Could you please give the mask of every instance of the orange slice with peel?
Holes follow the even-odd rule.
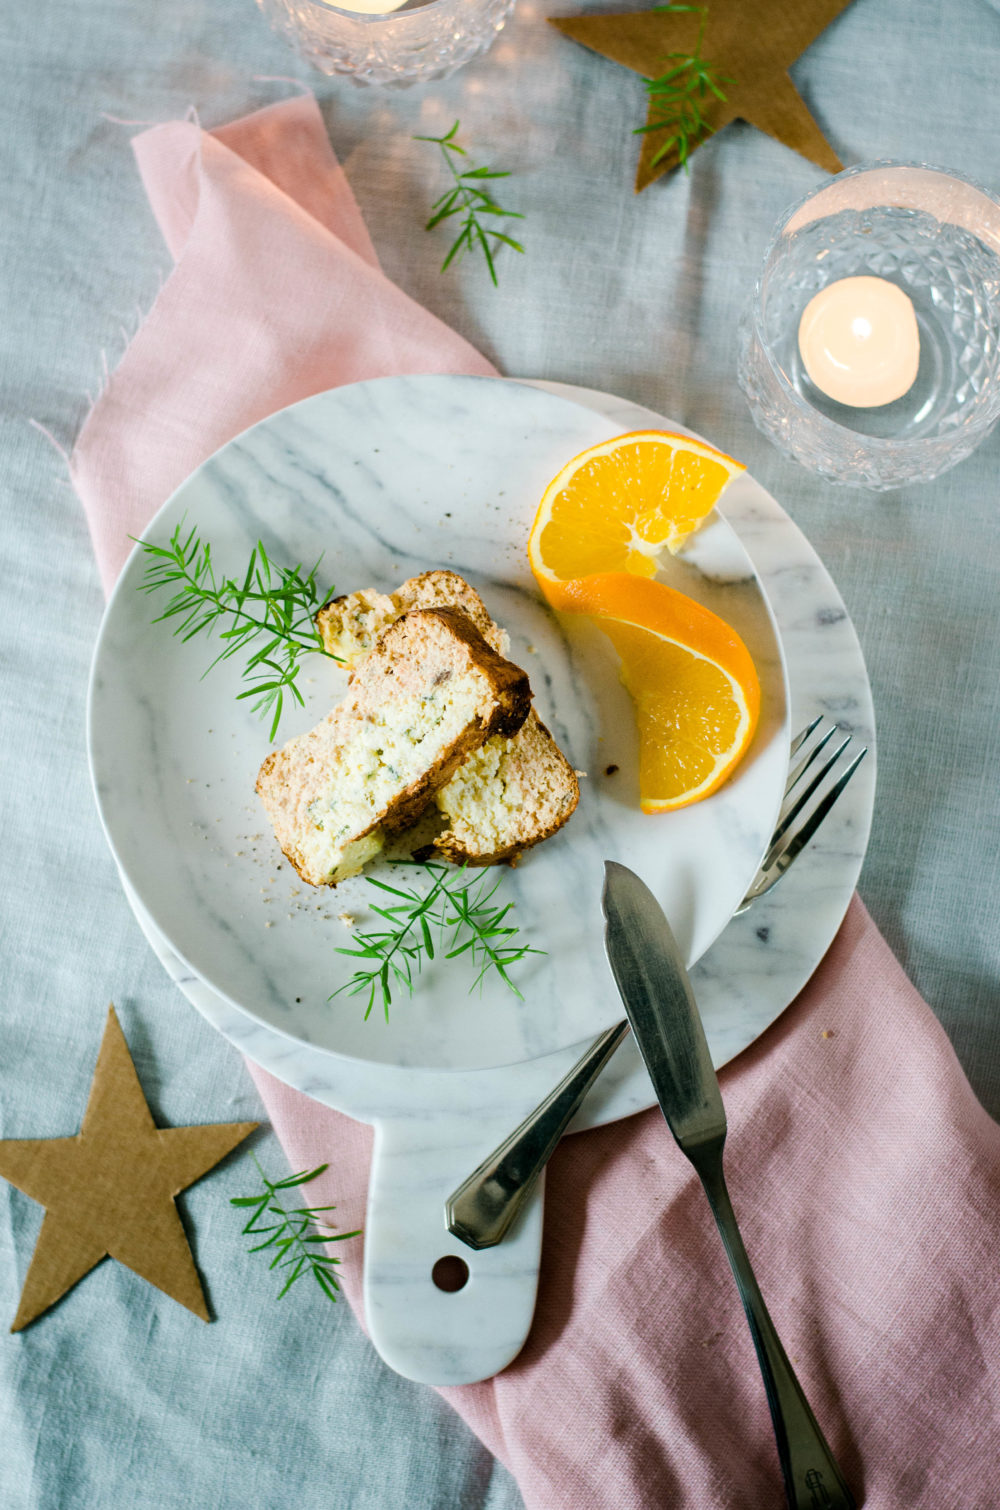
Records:
[[[754,736],[760,709],[760,684],[750,653],[735,631],[713,612],[664,584],[623,573],[596,574],[564,583],[562,610],[589,615],[611,640],[622,660],[621,677],[635,704],[640,740],[640,800],[643,813],[658,813],[684,807],[715,792],[735,770]]]
[[[663,550],[675,551],[709,514],[732,479],[746,470],[741,464],[712,447],[683,435],[653,430],[632,432],[591,447],[568,462],[546,487],[532,527],[528,547],[531,568],[550,604],[561,607],[562,583],[598,573],[625,572],[644,578],[654,577]]]

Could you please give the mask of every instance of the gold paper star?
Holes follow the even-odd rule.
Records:
[[[850,1],[846,0],[762,0],[750,7],[742,0],[707,0],[707,21],[701,55],[732,82],[725,84],[726,101],[708,100],[702,106],[705,117],[715,132],[736,118],[743,119],[833,174],[843,167],[790,79],[787,69]],[[670,66],[667,55],[695,47],[701,18],[697,13],[668,14],[646,11],[637,13],[590,15],[550,20],[563,34],[648,79],[662,75]],[[679,163],[674,150],[653,167],[652,162],[667,132],[654,130],[643,135],[635,186],[636,193]],[[657,119],[657,103],[651,100],[646,122]]]
[[[0,1141],[0,1175],[47,1208],[11,1331],[20,1331],[56,1302],[104,1257],[111,1256],[203,1318],[209,1320],[207,1304],[174,1197],[206,1173],[257,1127],[256,1122],[158,1129],[153,1121],[113,1006],[109,1011],[81,1130],[74,1138]]]

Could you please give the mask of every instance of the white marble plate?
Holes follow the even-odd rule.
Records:
[[[271,1074],[325,1105],[375,1125],[376,1137],[364,1238],[366,1320],[373,1342],[387,1362],[408,1377],[439,1385],[466,1383],[489,1376],[516,1356],[531,1325],[542,1231],[544,1181],[515,1230],[496,1248],[474,1254],[444,1232],[443,1205],[446,1196],[558,1081],[582,1051],[583,1044],[516,1065],[464,1074],[349,1061],[294,1041],[261,1023],[211,991],[170,949],[126,884],[126,892],[151,946],[178,987],[214,1027]],[[871,695],[862,653],[838,591],[808,542],[778,504],[749,477],[726,494],[725,512],[753,561],[774,610],[788,669],[793,729],[822,712],[844,722],[870,750],[851,786],[785,881],[747,912],[731,921],[691,974],[715,1065],[723,1065],[764,1031],[796,995],[820,962],[844,916],[861,868],[872,818],[876,769]],[[655,1104],[648,1076],[632,1041],[627,1039],[582,1106],[571,1131],[602,1125]],[[609,418],[620,431],[653,425],[682,428],[625,400],[579,388],[540,384]],[[431,1266],[447,1252],[468,1262],[471,1283],[455,1294],[443,1295],[430,1283]]]
[[[235,661],[198,680],[214,651],[204,639],[185,645],[151,620],[159,602],[138,591],[147,559],[135,551],[109,603],[95,655],[90,697],[89,742],[94,785],[107,835],[123,873],[159,933],[208,987],[258,1021],[312,1047],[368,1063],[446,1070],[491,1068],[551,1054],[608,1026],[620,1013],[605,978],[599,898],[603,860],[620,858],[641,873],[662,900],[690,963],[701,957],[725,925],[765,850],[784,781],[788,735],[784,673],[777,634],[752,563],[730,527],[718,518],[695,537],[688,557],[670,563],[668,579],[724,616],[746,639],[763,679],[763,713],[756,740],[733,780],[709,801],[653,819],[638,812],[634,718],[607,640],[584,621],[557,618],[544,607],[527,566],[524,542],[543,487],[565,459],[622,428],[593,411],[524,385],[473,377],[387,378],[316,396],[257,425],[213,457],[163,506],[146,537],[164,544],[182,519],[212,542],[217,569],[238,574],[258,536],[277,561],[310,563],[324,553],[324,585],[390,589],[413,572],[448,565],[469,579],[512,635],[512,658],[529,670],[539,712],[584,778],[580,808],[566,829],[501,878],[526,940],[546,951],[518,968],[523,1003],[493,979],[472,998],[461,969],[435,962],[421,977],[413,997],[398,996],[387,1025],[377,1011],[365,1022],[360,998],[329,995],[349,979],[356,965],[335,951],[351,939],[338,914],[375,923],[363,877],[330,890],[306,887],[282,857],[252,787],[268,749],[267,729],[236,696],[241,686]],[[285,714],[281,740],[315,725],[344,690],[345,676],[317,656],[305,688],[309,706]]]

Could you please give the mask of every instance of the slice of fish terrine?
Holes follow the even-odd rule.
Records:
[[[382,846],[384,835],[411,826],[467,757],[495,735],[514,735],[529,714],[531,693],[527,675],[492,648],[465,614],[453,607],[433,607],[407,612],[393,622],[353,674],[347,695],[316,728],[294,739],[263,761],[256,787],[271,820],[280,847],[304,880],[314,885],[329,885],[356,873]]]
[[[577,776],[533,708],[515,735],[496,734],[466,758],[434,797],[448,825],[423,855],[478,865],[494,864],[515,859],[520,853],[556,833],[576,810],[580,795]],[[445,569],[415,575],[389,595],[369,588],[331,600],[319,611],[316,622],[328,650],[352,665],[360,665],[378,643],[380,635],[404,613],[431,605],[448,605],[462,610],[496,651],[505,656],[510,646],[506,632],[494,622],[478,593],[458,573]]]

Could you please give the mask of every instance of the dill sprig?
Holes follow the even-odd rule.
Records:
[[[444,136],[415,136],[414,140],[438,144],[454,184],[432,204],[432,214],[425,227],[428,232],[447,219],[463,215],[461,228],[441,267],[443,273],[455,258],[478,247],[483,252],[492,282],[497,287],[497,279],[491,242],[505,245],[522,254],[525,248],[509,235],[491,225],[481,225],[479,217],[524,218],[520,213],[503,209],[484,185],[488,181],[511,176],[509,171],[496,170],[483,166],[458,169],[454,157],[467,157],[467,152],[455,139],[460,123],[458,119]]]
[[[248,1249],[250,1254],[274,1248],[269,1270],[291,1268],[277,1298],[283,1298],[299,1278],[310,1271],[323,1293],[335,1303],[339,1287],[332,1269],[341,1261],[321,1250],[321,1245],[361,1235],[360,1230],[348,1233],[318,1230],[330,1224],[317,1220],[323,1212],[336,1209],[334,1205],[286,1210],[276,1193],[308,1184],[328,1168],[328,1164],[272,1182],[265,1175],[256,1157],[252,1154],[264,1188],[259,1194],[229,1199],[231,1206],[254,1209],[242,1231],[243,1235],[264,1236],[265,1240]],[[261,1225],[261,1220],[273,1216],[278,1219],[269,1225]]]
[[[202,540],[195,528],[185,534],[183,525],[177,525],[167,548],[139,538],[137,542],[150,558],[139,590],[150,593],[169,587],[177,589],[154,623],[176,620],[173,633],[186,641],[229,620],[231,626],[218,632],[224,646],[203,675],[221,662],[255,645],[240,675],[251,684],[237,695],[238,699],[254,698],[253,711],[262,717],[273,712],[269,738],[274,739],[288,692],[303,707],[305,702],[296,683],[302,654],[317,653],[339,660],[325,649],[313,616],[333,592],[320,593],[316,580],[321,557],[307,574],[301,564],[291,568],[272,564],[261,541],[254,547],[241,581],[227,577],[217,580],[210,543]]]
[[[692,51],[667,54],[666,59],[672,66],[662,75],[646,81],[646,88],[657,114],[646,124],[636,129],[634,135],[667,130],[670,134],[657,149],[650,166],[654,167],[676,149],[679,164],[688,173],[690,153],[715,130],[705,117],[702,107],[711,97],[723,102],[727,97],[721,85],[735,82],[732,78],[718,73],[715,66],[701,56],[708,14],[707,7],[677,2],[653,7],[654,11],[666,14],[699,14],[700,20],[696,43]]]
[[[355,948],[337,948],[337,952],[366,962],[329,999],[346,991],[352,995],[367,993],[366,1021],[379,993],[387,1022],[394,983],[412,994],[415,975],[420,973],[424,959],[435,959],[435,939],[446,960],[467,955],[478,971],[469,989],[473,991],[492,970],[519,999],[524,998],[507,971],[528,955],[547,952],[528,945],[513,942],[519,929],[507,920],[513,905],[493,903],[502,878],[491,881],[485,875],[462,883],[463,867],[456,873],[445,866],[428,863],[422,866],[433,880],[429,892],[368,878],[369,885],[398,900],[371,909],[387,923],[386,929],[357,934]]]

